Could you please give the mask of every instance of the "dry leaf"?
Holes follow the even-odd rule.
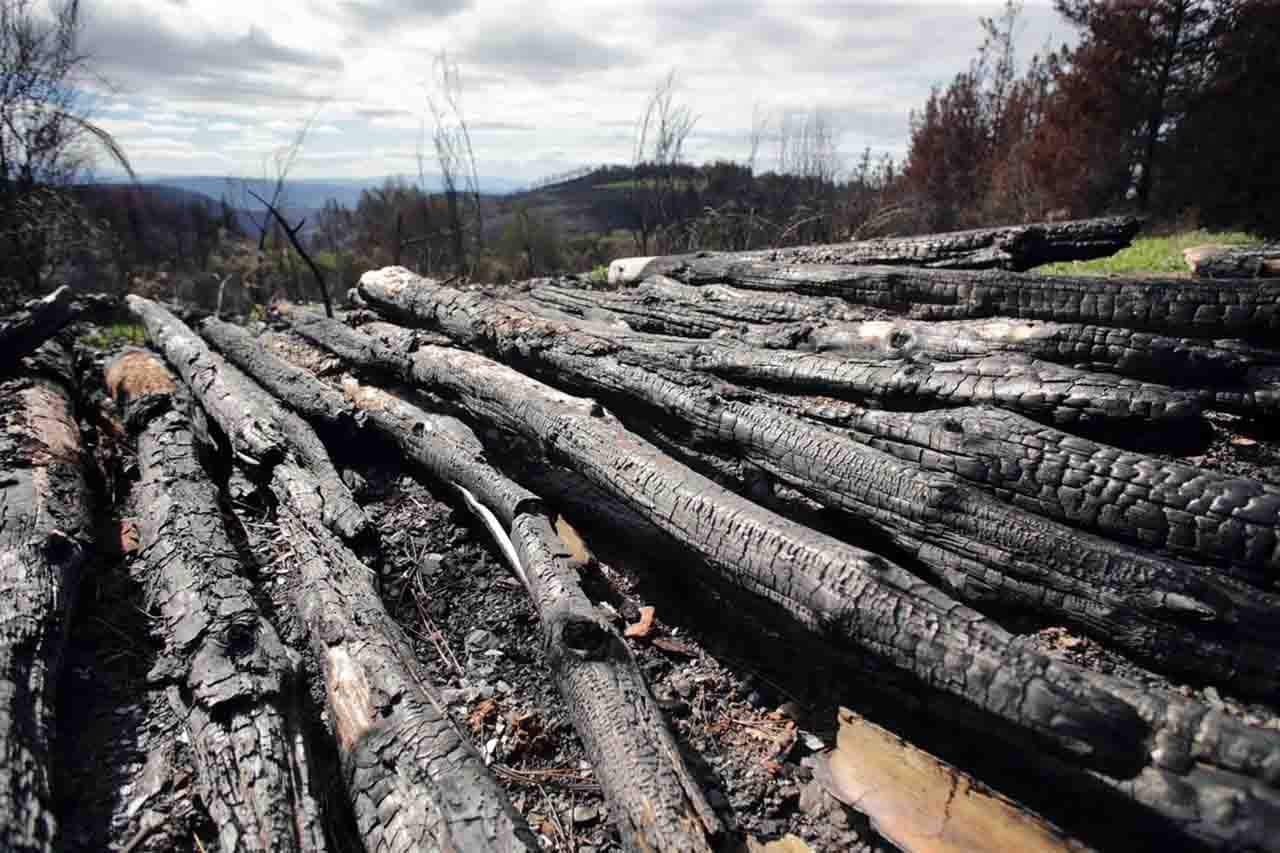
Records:
[[[562,516],[557,515],[555,522],[555,529],[570,556],[571,560],[581,566],[587,566],[592,565],[595,559],[593,554],[576,529]]]
[[[1230,443],[1233,445],[1243,447],[1249,447],[1256,446],[1258,442],[1256,440],[1243,436],[1235,436],[1230,439]]]
[[[474,733],[479,734],[487,723],[497,719],[498,715],[498,706],[495,699],[484,699],[468,714],[467,722]]]
[[[624,632],[624,636],[631,638],[647,638],[652,633],[655,614],[655,608],[652,606],[644,606],[640,608],[640,614],[639,621],[633,624],[627,626]]]

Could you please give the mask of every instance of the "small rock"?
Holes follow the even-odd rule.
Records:
[[[687,700],[692,698],[696,690],[696,686],[691,679],[680,673],[674,673],[669,680],[669,684],[672,690],[679,696]]]
[[[500,649],[501,641],[493,632],[479,628],[470,632],[467,636],[465,642],[466,647],[469,652],[481,652]]]
[[[433,577],[441,572],[444,566],[444,556],[437,553],[431,553],[424,556],[419,566],[419,571],[426,577]]]
[[[496,685],[497,691],[505,695],[510,694],[513,690],[511,685],[503,680],[499,680]]]
[[[360,473],[353,469],[348,469],[342,470],[341,477],[342,481],[348,488],[354,497],[358,500],[366,494],[368,487],[367,481]]]
[[[1210,705],[1216,708],[1223,708],[1225,704],[1222,699],[1216,688],[1212,686],[1208,686],[1203,691],[1204,698]]]
[[[574,808],[572,814],[573,824],[585,824],[597,821],[599,813],[596,806],[582,805]]]

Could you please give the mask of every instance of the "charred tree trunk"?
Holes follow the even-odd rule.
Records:
[[[637,331],[697,338],[726,337],[755,346],[889,359],[923,356],[936,360],[955,360],[1000,355],[1018,355],[1094,370],[1112,372],[1173,386],[1240,385],[1249,383],[1252,369],[1280,365],[1280,351],[1253,347],[1242,341],[1173,337],[1106,326],[1005,319],[922,322],[892,318],[848,321],[849,311],[837,300],[795,296],[783,298],[718,286],[698,288],[652,280],[633,290],[608,294],[540,286],[531,291],[532,302],[588,319],[623,322]],[[793,310],[773,311],[778,303]]]
[[[1165,698],[1023,652],[1013,638],[988,621],[907,576],[889,562],[794,525],[717,487],[620,429],[610,415],[593,402],[567,396],[468,352],[430,348],[412,354],[392,349],[342,325],[296,315],[296,331],[355,363],[412,378],[455,401],[479,421],[523,435],[598,488],[685,546],[731,586],[758,592],[837,643],[850,640],[941,690],[968,700],[994,716],[1067,748],[1075,767],[1110,763],[1103,779],[1154,810],[1180,829],[1220,844],[1246,839],[1272,847],[1274,767],[1280,760],[1280,735],[1207,715],[1207,708],[1177,697]],[[1011,706],[994,700],[1039,668],[1033,702]],[[1208,806],[1226,796],[1242,809],[1229,814]],[[1077,677],[1091,686],[1085,694],[1072,695]],[[1046,730],[1043,722],[1059,712],[1066,715]],[[977,686],[988,678],[996,678],[995,691]],[[1131,729],[1131,713],[1145,721],[1138,730]],[[1147,743],[1167,743],[1169,748],[1150,752]]]
[[[952,473],[989,490],[1026,510],[1147,547],[1233,569],[1238,576],[1267,589],[1280,580],[1280,487],[1117,448],[1066,433],[1013,414],[983,407],[906,414],[866,409],[842,402],[773,397],[775,403],[812,419],[845,428],[856,439],[930,471]]]
[[[321,509],[313,477],[287,462],[273,470],[272,488],[279,502],[278,518],[293,552],[296,605],[324,684],[330,726],[342,760],[344,781],[366,849],[400,853],[419,851],[492,851],[496,853],[539,852],[537,840],[486,768],[482,758],[456,728],[401,631],[383,607],[373,583],[374,573],[317,521]]]
[[[611,283],[638,281],[652,274],[665,274],[689,258],[711,256],[726,260],[851,265],[906,265],[931,268],[1026,270],[1045,263],[1106,257],[1128,246],[1142,224],[1136,217],[1114,217],[1051,223],[1041,223],[916,236],[728,253],[707,253],[615,261],[610,270]]]
[[[1184,254],[1194,275],[1199,278],[1222,279],[1280,277],[1280,243],[1253,247],[1219,247],[1207,252],[1201,252],[1195,249],[1187,249]]]
[[[569,326],[543,321],[473,293],[461,293],[395,270],[365,275],[361,286],[366,298],[397,313],[422,318],[466,346],[479,347],[567,384],[616,400],[618,412],[632,411],[642,427],[654,417],[674,423],[714,453],[748,460],[778,482],[872,526],[927,565],[954,591],[970,600],[1049,612],[1166,669],[1224,680],[1247,692],[1270,693],[1280,682],[1273,658],[1280,636],[1269,613],[1274,603],[1211,570],[1169,561],[1041,519],[1004,504],[949,476],[934,474],[864,446],[840,434],[740,396],[737,389],[714,385],[696,374],[634,361],[631,347]],[[427,360],[415,355],[415,369]]]
[[[203,328],[257,379],[301,411],[354,412],[436,479],[459,489],[499,542],[534,603],[556,680],[614,813],[619,830],[629,850],[710,851],[708,840],[722,829],[696,785],[623,640],[602,619],[581,589],[574,569],[539,498],[501,475],[486,462],[480,441],[462,422],[450,417],[428,413],[384,391],[347,379],[340,391],[260,347],[240,329],[207,323]]]
[[[916,268],[791,265],[759,261],[739,262],[714,258],[691,258],[667,274],[690,285],[726,284],[745,289],[840,297],[851,303],[881,308],[921,320],[1005,317],[1098,325],[1201,338],[1240,337],[1266,344],[1280,328],[1280,279],[1220,282],[1179,279],[1118,279],[1036,275],[997,271],[932,270]]]
[[[68,286],[62,286],[42,299],[29,301],[22,309],[0,318],[0,373],[9,373],[9,366],[17,367],[21,358],[31,352],[69,323],[87,313],[105,310],[118,303],[104,295],[93,294],[76,296]]]
[[[48,343],[39,360],[56,370],[52,376],[37,369],[34,358],[25,360],[13,377],[0,382],[0,850],[49,853],[57,849],[57,821],[52,808],[49,769],[54,697],[69,615],[77,591],[79,575],[91,529],[89,498],[82,468],[80,435],[68,389],[70,358],[61,348]]]
[[[131,294],[127,299],[130,310],[143,322],[149,338],[183,379],[206,412],[223,431],[236,457],[255,468],[259,479],[266,483],[276,465],[287,460],[312,473],[319,493],[321,518],[346,541],[363,550],[374,548],[377,532],[338,474],[324,446],[311,427],[219,355],[211,351],[204,341],[182,322],[158,304]]]
[[[150,575],[148,606],[158,612],[157,630],[165,647],[153,676],[169,683],[168,693],[184,722],[193,747],[201,797],[218,831],[222,850],[323,851],[327,846],[313,792],[296,708],[296,660],[260,612],[223,525],[218,495],[197,459],[195,441],[186,417],[169,403],[177,386],[157,356],[134,350],[117,359],[108,369],[108,385],[137,436],[141,477],[136,499],[143,561]]]

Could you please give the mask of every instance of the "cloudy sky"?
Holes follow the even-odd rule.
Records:
[[[931,85],[946,82],[969,62],[982,38],[977,18],[999,13],[1001,2],[789,2],[778,0],[555,0],[518,3],[497,0],[85,0],[84,46],[113,88],[96,96],[95,117],[118,136],[143,177],[168,174],[259,175],[265,159],[314,115],[295,177],[359,177],[417,172],[416,153],[434,56],[445,50],[460,66],[465,106],[481,174],[527,181],[584,165],[629,161],[636,119],[653,87],[673,68],[679,74],[681,99],[700,117],[685,149],[689,159],[746,158],[754,108],[774,114],[823,107],[840,129],[840,149],[849,161],[866,146],[900,156],[906,145],[908,111],[923,104]],[[1047,1],[1026,0],[1018,42],[1022,57],[1071,36]]]

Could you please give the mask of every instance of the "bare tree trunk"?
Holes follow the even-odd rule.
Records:
[[[0,344],[1,374],[10,372],[9,367],[17,368],[22,358],[39,347],[43,342],[67,325],[85,315],[111,310],[119,305],[117,300],[102,294],[75,295],[68,286],[63,286],[41,299],[31,301],[17,311],[0,317]]]
[[[327,847],[311,782],[294,692],[298,689],[296,661],[259,610],[222,522],[218,493],[197,461],[195,442],[187,417],[170,403],[177,385],[156,355],[130,350],[108,367],[108,385],[137,436],[141,478],[136,499],[143,559],[151,576],[148,606],[158,611],[157,632],[165,644],[160,666],[153,675],[169,683],[168,693],[184,722],[193,746],[201,798],[217,828],[222,850],[323,851]]]
[[[50,745],[58,677],[69,615],[76,596],[80,571],[91,530],[89,496],[82,469],[80,435],[68,388],[71,375],[70,357],[51,343],[23,363],[13,377],[0,382],[0,850],[49,853],[60,848],[50,785]]]

